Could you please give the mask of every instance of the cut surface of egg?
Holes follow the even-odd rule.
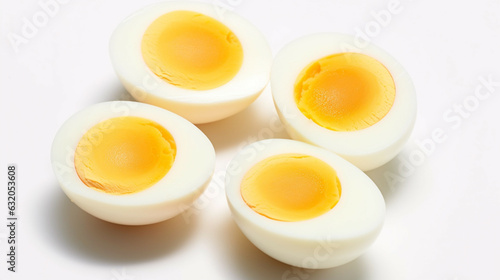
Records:
[[[79,177],[87,186],[111,194],[121,194],[134,193],[145,189],[157,182],[168,172],[174,161],[176,149],[174,139],[166,129],[157,123],[147,119],[136,117],[129,116],[112,118],[97,124],[90,129],[83,135],[76,148],[74,161],[76,170]],[[101,139],[96,140],[96,135],[102,135]]]
[[[298,221],[316,217],[332,209],[339,200],[341,188],[334,169],[323,161],[311,156],[300,154],[280,154],[266,159],[258,163],[248,171],[242,181],[241,188],[242,197],[248,205],[258,213],[272,219],[283,221]]]
[[[397,155],[410,135],[416,118],[416,108],[415,91],[409,75],[397,61],[384,51],[372,44],[358,48],[354,37],[335,33],[325,33],[306,36],[289,44],[277,54],[273,67],[271,78],[272,93],[278,113],[288,132],[292,138],[319,146],[335,152],[363,170],[369,170],[381,166]]]
[[[250,23],[234,13],[227,11],[221,13],[214,5],[192,2],[165,2],[149,6],[135,13],[122,22],[113,33],[110,43],[110,53],[113,66],[123,84],[136,100],[165,108],[184,117],[194,123],[203,123],[215,121],[232,115],[244,109],[256,99],[269,81],[272,59],[271,51],[263,35]]]
[[[280,261],[291,265],[306,268],[328,268],[338,266],[354,260],[367,250],[377,237],[382,227],[385,213],[385,203],[380,191],[370,178],[359,169],[338,155],[315,146],[294,140],[280,139],[272,139],[256,142],[243,148],[230,163],[226,175],[226,195],[233,218],[246,237],[263,252]]]
[[[201,194],[210,180],[215,166],[215,154],[212,144],[201,131],[188,121],[173,113],[151,105],[135,102],[115,101],[93,105],[75,114],[62,125],[54,139],[51,152],[53,169],[63,190],[72,201],[85,211],[101,219],[115,223],[129,225],[138,225],[155,223],[171,218],[189,207]]]

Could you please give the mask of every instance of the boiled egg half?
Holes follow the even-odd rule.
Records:
[[[226,175],[226,192],[228,203],[235,221],[246,237],[257,247],[270,256],[282,262],[295,266],[306,268],[328,268],[338,266],[353,260],[362,254],[374,242],[382,227],[385,213],[385,203],[380,191],[370,178],[359,169],[338,155],[315,146],[294,140],[282,139],[271,139],[256,142],[245,147],[238,153],[229,165]]]
[[[112,35],[110,42],[110,54],[113,67],[125,87],[136,100],[162,107],[178,114],[194,123],[204,123],[216,121],[234,114],[244,109],[257,98],[269,81],[272,59],[272,54],[265,38],[251,23],[234,13],[212,4],[179,1],[153,4],[133,14],[120,23]]]
[[[360,46],[354,36],[332,33],[325,33],[306,36],[291,42],[278,53],[275,59],[271,76],[271,88],[277,111],[291,138],[323,147],[340,155],[361,169],[366,171],[380,166],[386,163],[397,155],[409,137],[414,125],[416,114],[416,103],[415,90],[410,77],[403,67],[395,59],[382,49],[370,43]]]
[[[75,114],[62,125],[54,138],[51,154],[53,168],[62,189],[71,200],[83,210],[98,218],[114,223],[128,225],[141,225],[155,223],[171,218],[188,208],[201,194],[211,179],[215,164],[215,154],[213,146],[205,135],[196,127],[184,118],[161,108],[138,102],[114,101],[93,105]]]

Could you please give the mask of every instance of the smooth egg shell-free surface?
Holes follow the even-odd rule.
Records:
[[[273,66],[271,78],[271,88],[276,108],[281,120],[292,138],[319,146],[335,152],[363,170],[369,170],[381,166],[397,155],[411,134],[416,117],[416,103],[415,90],[410,77],[404,69],[396,60],[383,50],[371,44],[359,49],[353,36],[331,33],[322,33],[306,36],[294,41],[286,46],[277,54]],[[303,115],[297,107],[294,98],[294,84],[300,72],[313,61],[329,55],[344,52],[358,52],[371,56],[381,62],[391,72],[396,88],[396,96],[392,107],[384,118],[370,127],[361,130],[345,132],[333,131],[322,127]]]
[[[210,180],[215,166],[215,153],[212,145],[203,133],[191,123],[175,114],[151,105],[135,102],[115,101],[96,104],[85,109],[75,114],[63,124],[56,135],[52,145],[51,158],[53,167],[57,178],[63,190],[70,199],[81,208],[91,214],[104,220],[120,224],[133,225],[149,224],[159,222],[175,216],[190,206],[193,201],[201,194]],[[168,130],[176,142],[177,152],[173,165],[167,174],[151,187],[140,192],[124,195],[115,195],[104,193],[88,187],[81,181],[76,172],[73,158],[76,146],[83,134],[93,126],[107,119],[120,116],[135,116],[153,120]]]
[[[291,265],[309,268],[324,268],[336,266],[346,263],[361,255],[376,238],[383,224],[385,212],[385,205],[384,200],[377,186],[360,170],[345,160],[332,153],[311,145],[297,141],[281,139],[273,139],[256,142],[242,149],[236,156],[229,165],[226,177],[226,192],[228,203],[237,224],[250,241],[264,252],[276,259]],[[255,212],[245,203],[241,196],[240,186],[243,176],[253,165],[270,156],[284,153],[298,153],[316,157],[330,165],[336,170],[342,189],[340,200],[333,209],[322,215],[312,219],[296,222],[283,222],[270,219]],[[323,244],[332,250],[326,257],[315,260],[317,266],[312,265],[309,259]]]
[[[135,13],[124,20],[115,30],[110,41],[110,56],[115,71],[125,87],[136,100],[165,108],[184,117],[194,123],[205,123],[215,121],[232,115],[244,109],[256,99],[268,83],[271,69],[272,55],[266,40],[260,32],[249,22],[232,12],[226,11],[221,15],[212,5],[192,2],[165,2],[149,6]],[[243,62],[241,68],[234,78],[227,83],[214,89],[197,91],[179,88],[164,81],[153,73],[144,62],[141,51],[141,43],[144,32],[155,19],[164,14],[175,10],[186,10],[198,12],[213,18],[225,25],[237,36],[243,48]]]

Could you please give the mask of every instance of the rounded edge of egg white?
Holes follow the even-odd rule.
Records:
[[[209,139],[194,125],[180,116],[166,110],[150,105],[137,102],[123,101],[112,101],[93,105],[78,112],[68,119],[60,128],[56,134],[52,144],[51,155],[52,167],[62,189],[72,202],[88,213],[100,219],[114,223],[126,225],[142,225],[160,222],[171,218],[187,209],[204,191],[211,179],[215,166],[215,151]],[[152,186],[140,192],[122,195],[114,195],[92,189],[84,184],[80,179],[76,171],[74,163],[74,154],[78,143],[83,135],[93,126],[107,119],[125,116],[134,116],[149,119],[163,126],[172,136],[176,144],[177,153],[172,166],[165,176]]]
[[[383,49],[371,43],[362,48],[358,48],[354,36],[336,33],[320,33],[302,37],[293,41],[279,51],[275,58],[271,74],[271,87],[276,109],[281,120],[284,124],[288,133],[292,138],[322,147],[340,155],[364,171],[376,168],[388,162],[400,152],[410,136],[416,119],[416,95],[414,86],[410,76],[399,62]],[[294,84],[300,72],[312,62],[329,55],[344,52],[353,52],[368,55],[379,61],[388,69],[394,80],[396,91],[394,103],[387,115],[378,122],[371,126],[362,130],[345,132],[333,131],[320,126],[310,119],[303,115],[294,100]]]
[[[338,266],[351,261],[363,254],[376,239],[383,225],[385,214],[385,203],[382,195],[373,181],[365,174],[352,164],[333,153],[312,145],[294,140],[282,139],[270,139],[256,142],[245,147],[235,156],[228,166],[226,177],[226,196],[233,218],[246,237],[259,249],[275,259],[293,266],[308,268],[328,268]],[[342,191],[339,201],[335,207],[326,213],[315,218],[297,222],[286,222],[270,219],[255,212],[244,201],[241,195],[241,180],[250,168],[262,160],[271,156],[285,153],[296,153],[309,155],[319,158],[334,168],[341,184]]]
[[[196,124],[212,122],[231,116],[243,110],[256,100],[269,82],[272,63],[272,53],[265,37],[255,26],[242,17],[230,11],[220,12],[216,5],[204,3],[175,1],[158,3],[147,6],[131,15],[119,24],[111,36],[109,48],[112,65],[125,88],[138,101],[162,107],[179,115]],[[234,78],[225,84],[214,89],[197,91],[182,88],[172,85],[158,77],[151,71],[142,58],[141,45],[143,35],[151,23],[162,15],[177,10],[186,10],[198,12],[213,18],[225,25],[238,37],[243,49],[243,64]]]

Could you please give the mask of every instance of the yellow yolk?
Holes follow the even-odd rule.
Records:
[[[169,132],[159,124],[150,120],[138,117],[117,117],[99,123],[87,131],[80,140],[76,148],[74,162],[77,173],[80,178],[88,187],[111,194],[117,195],[135,193],[150,187],[164,177],[171,167],[175,159],[176,149],[175,141]]]
[[[395,85],[392,76],[385,66],[375,59],[367,55],[356,53],[339,53],[322,58],[305,67],[296,79],[294,90],[295,102],[302,113],[320,126],[336,131],[352,131],[364,129],[380,121],[389,111],[394,103],[395,95]]]
[[[226,26],[215,19],[199,13],[190,11],[175,11],[163,15],[156,19],[147,29],[142,40],[142,55],[145,62],[152,72],[162,79],[171,84],[185,89],[202,90],[209,90],[220,86],[231,80],[238,73],[243,61],[243,51],[241,43],[234,33]]]
[[[244,176],[241,186],[241,195],[246,204],[259,214],[275,220],[284,221],[298,221],[310,219],[324,214],[335,206],[340,198],[341,186],[335,171],[330,165],[315,157],[299,154],[282,154],[267,158],[253,166]]]

